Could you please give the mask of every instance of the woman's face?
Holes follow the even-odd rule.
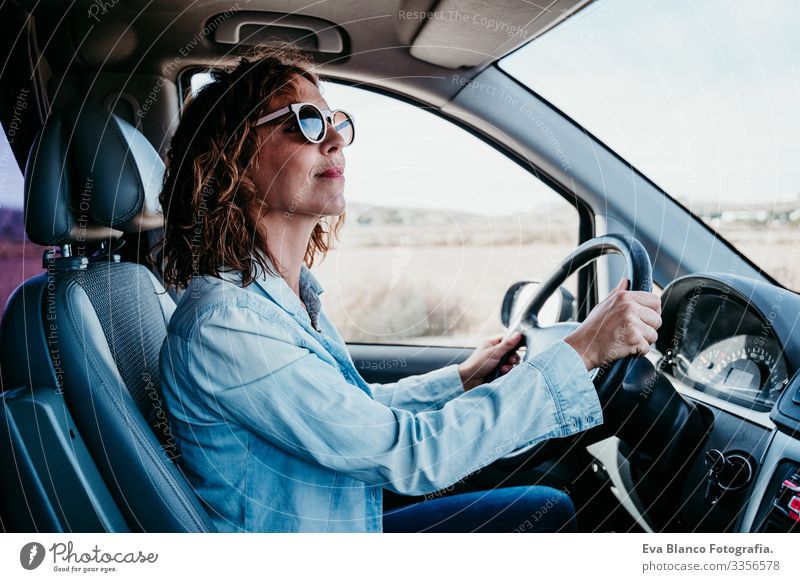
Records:
[[[345,180],[344,176],[345,160],[343,151],[344,141],[328,122],[324,141],[315,144],[306,140],[296,124],[294,115],[289,113],[284,116],[255,128],[261,140],[261,146],[257,154],[258,164],[250,167],[257,190],[263,197],[265,208],[257,208],[258,212],[282,213],[284,217],[290,219],[297,214],[315,217],[340,215],[345,210],[344,189]],[[310,102],[324,110],[330,108],[316,86],[305,78],[294,80],[295,95],[276,95],[271,101],[268,113],[278,110],[292,103]]]

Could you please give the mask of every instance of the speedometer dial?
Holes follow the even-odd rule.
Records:
[[[746,400],[764,404],[772,404],[777,398],[787,377],[787,373],[780,347],[776,341],[770,338],[748,335],[737,335],[717,342],[699,352],[685,370],[686,376],[695,382],[713,390],[732,396],[737,400]]]

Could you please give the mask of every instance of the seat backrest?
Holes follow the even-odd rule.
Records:
[[[62,393],[80,436],[127,525],[132,531],[211,531],[213,527],[204,508],[181,471],[178,446],[173,437],[160,383],[159,354],[175,304],[151,272],[142,265],[121,261],[110,249],[123,232],[139,233],[163,225],[163,218],[156,208],[165,166],[156,151],[138,130],[100,106],[89,102],[74,102],[50,116],[34,142],[25,171],[26,230],[30,239],[39,244],[60,246],[60,256],[47,256],[47,276],[39,306],[11,299],[3,320],[2,382],[5,389],[55,379],[55,392]],[[40,334],[38,345],[46,345],[47,362],[39,352],[22,365],[6,360],[7,346],[16,333]],[[38,309],[39,329],[13,329],[38,319],[13,313],[20,309]],[[100,244],[99,255],[86,258],[85,249]],[[30,367],[46,365],[53,373],[43,374]]]
[[[102,376],[104,381],[111,380],[114,389],[124,389],[129,393],[136,407],[170,459],[176,459],[179,455],[177,444],[172,435],[160,385],[159,352],[166,334],[166,327],[175,306],[170,297],[164,293],[157,281],[147,269],[135,263],[115,263],[103,261],[92,265],[87,270],[68,270],[57,274],[56,319],[66,324],[92,342],[93,354],[109,351],[115,370],[105,371],[111,377]],[[70,384],[90,388],[93,393],[84,395],[89,398],[98,394],[99,386],[89,387],[99,379],[92,375],[81,374],[78,380],[73,379],[74,369],[70,364],[64,371]],[[83,333],[95,317],[106,342]],[[80,365],[81,372],[96,372],[102,368],[85,363]],[[83,347],[84,340],[69,343]],[[81,354],[84,363],[90,356]],[[62,354],[62,358],[71,358],[71,354]]]

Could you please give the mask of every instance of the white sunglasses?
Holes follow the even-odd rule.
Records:
[[[297,125],[307,140],[312,143],[321,143],[325,138],[329,122],[344,140],[346,146],[351,144],[354,139],[354,126],[352,116],[342,110],[323,110],[311,103],[295,103],[282,108],[258,119],[255,124],[256,127],[289,113],[294,113]]]

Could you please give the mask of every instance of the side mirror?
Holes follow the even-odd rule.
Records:
[[[540,325],[545,326],[560,322],[573,321],[577,320],[577,307],[575,298],[565,287],[561,286],[558,291],[548,298],[539,313],[538,321]],[[501,323],[507,328],[515,316],[519,315],[518,311],[526,306],[541,282],[534,280],[523,280],[511,285],[505,294],[501,308]]]

